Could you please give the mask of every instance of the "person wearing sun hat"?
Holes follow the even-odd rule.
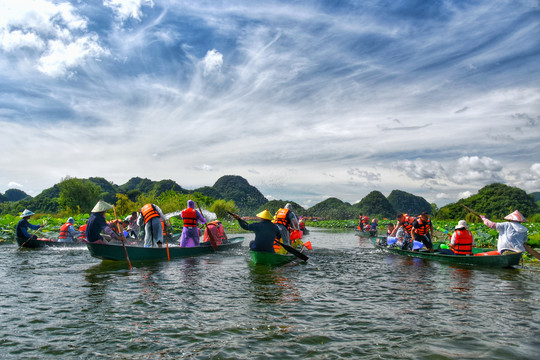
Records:
[[[524,244],[528,241],[528,229],[520,223],[522,223],[527,221],[525,217],[517,210],[503,218],[508,222],[496,223],[488,219],[483,215],[481,215],[484,224],[490,228],[497,230],[499,234],[497,246],[497,250],[502,254],[506,252],[524,252],[525,250]]]
[[[105,217],[105,213],[110,209],[113,208],[113,205],[109,204],[102,200],[99,200],[91,211],[91,214],[88,220],[86,230],[85,228],[86,241],[94,243],[106,243],[101,233],[105,233],[114,239],[120,240],[118,236],[108,225]]]
[[[249,224],[238,216],[234,216],[238,221],[240,226],[244,229],[255,233],[255,239],[250,242],[250,249],[254,251],[269,252],[274,252],[274,239],[281,239],[281,233],[277,225],[272,222],[273,218],[272,214],[266,209],[255,216],[262,220],[258,222]]]
[[[30,235],[28,232],[28,228],[33,230],[37,230],[43,227],[45,225],[35,225],[31,224],[28,220],[34,213],[26,208],[20,215],[21,219],[18,223],[16,229],[16,233],[17,237],[26,242],[31,238],[37,239],[37,235]]]
[[[474,244],[474,239],[472,233],[468,230],[468,226],[466,220],[459,220],[458,224],[455,227],[455,231],[452,235],[448,249],[441,248],[440,251],[441,254],[457,255],[473,255],[472,249]]]

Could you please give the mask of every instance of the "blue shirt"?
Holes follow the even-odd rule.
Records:
[[[35,230],[39,229],[41,225],[36,225],[30,224],[26,218],[23,218],[18,222],[16,230],[17,237],[29,239],[31,235],[28,233],[27,229],[29,228]]]
[[[257,223],[253,223],[249,224],[243,220],[239,220],[239,224],[243,229],[255,232],[255,240],[251,243],[250,248],[255,251],[270,252],[274,253],[274,239],[281,239],[281,234],[277,225],[273,223],[269,220],[262,220]]]

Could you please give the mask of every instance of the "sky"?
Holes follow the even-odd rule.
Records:
[[[540,191],[540,3],[536,0],[405,1],[393,0],[336,1],[249,1],[103,0],[97,1],[1,0],[0,9],[0,193],[15,187],[33,196],[68,177],[102,177],[120,186],[134,176],[154,180],[170,179],[189,190],[212,185],[223,175],[240,175],[269,199],[292,200],[307,208],[331,197],[354,204],[375,189],[387,196],[395,189],[409,192],[441,206],[475,194],[484,186],[498,181],[531,192]]]

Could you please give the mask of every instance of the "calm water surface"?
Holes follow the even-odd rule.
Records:
[[[275,268],[250,265],[246,246],[254,236],[248,233],[242,248],[225,253],[165,262],[135,264],[131,272],[125,263],[105,262],[91,257],[86,248],[68,249],[18,250],[15,245],[0,245],[0,359],[89,358],[112,359],[358,359],[540,359],[540,273],[537,268],[495,269],[456,266],[388,254],[372,248],[368,240],[359,239],[351,232],[333,232],[312,228],[305,240],[311,240],[314,249],[307,263],[294,263]]]

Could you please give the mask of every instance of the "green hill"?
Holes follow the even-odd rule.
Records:
[[[498,183],[494,183],[481,188],[478,193],[466,199],[462,199],[457,202],[442,207],[437,214],[436,220],[447,219],[466,219],[468,212],[462,205],[463,204],[481,214],[485,214],[489,219],[502,219],[511,212],[518,210],[526,217],[533,215],[538,213],[538,207],[532,195],[528,195],[521,189]]]
[[[396,215],[400,213],[405,213],[410,215],[415,216],[423,212],[428,212],[426,213],[432,214],[432,209],[430,204],[422,197],[411,194],[404,191],[398,190],[393,190],[388,197],[388,201],[396,212]]]
[[[312,207],[307,210],[307,215],[317,217],[324,219],[336,219],[338,220],[353,219],[357,217],[357,212],[350,203],[344,202],[334,197],[331,197],[319,203]]]
[[[367,214],[371,217],[385,218],[394,219],[396,215],[396,212],[391,204],[385,196],[381,192],[377,191],[372,191],[367,195],[358,203],[353,206],[357,213],[356,218],[360,213]]]

